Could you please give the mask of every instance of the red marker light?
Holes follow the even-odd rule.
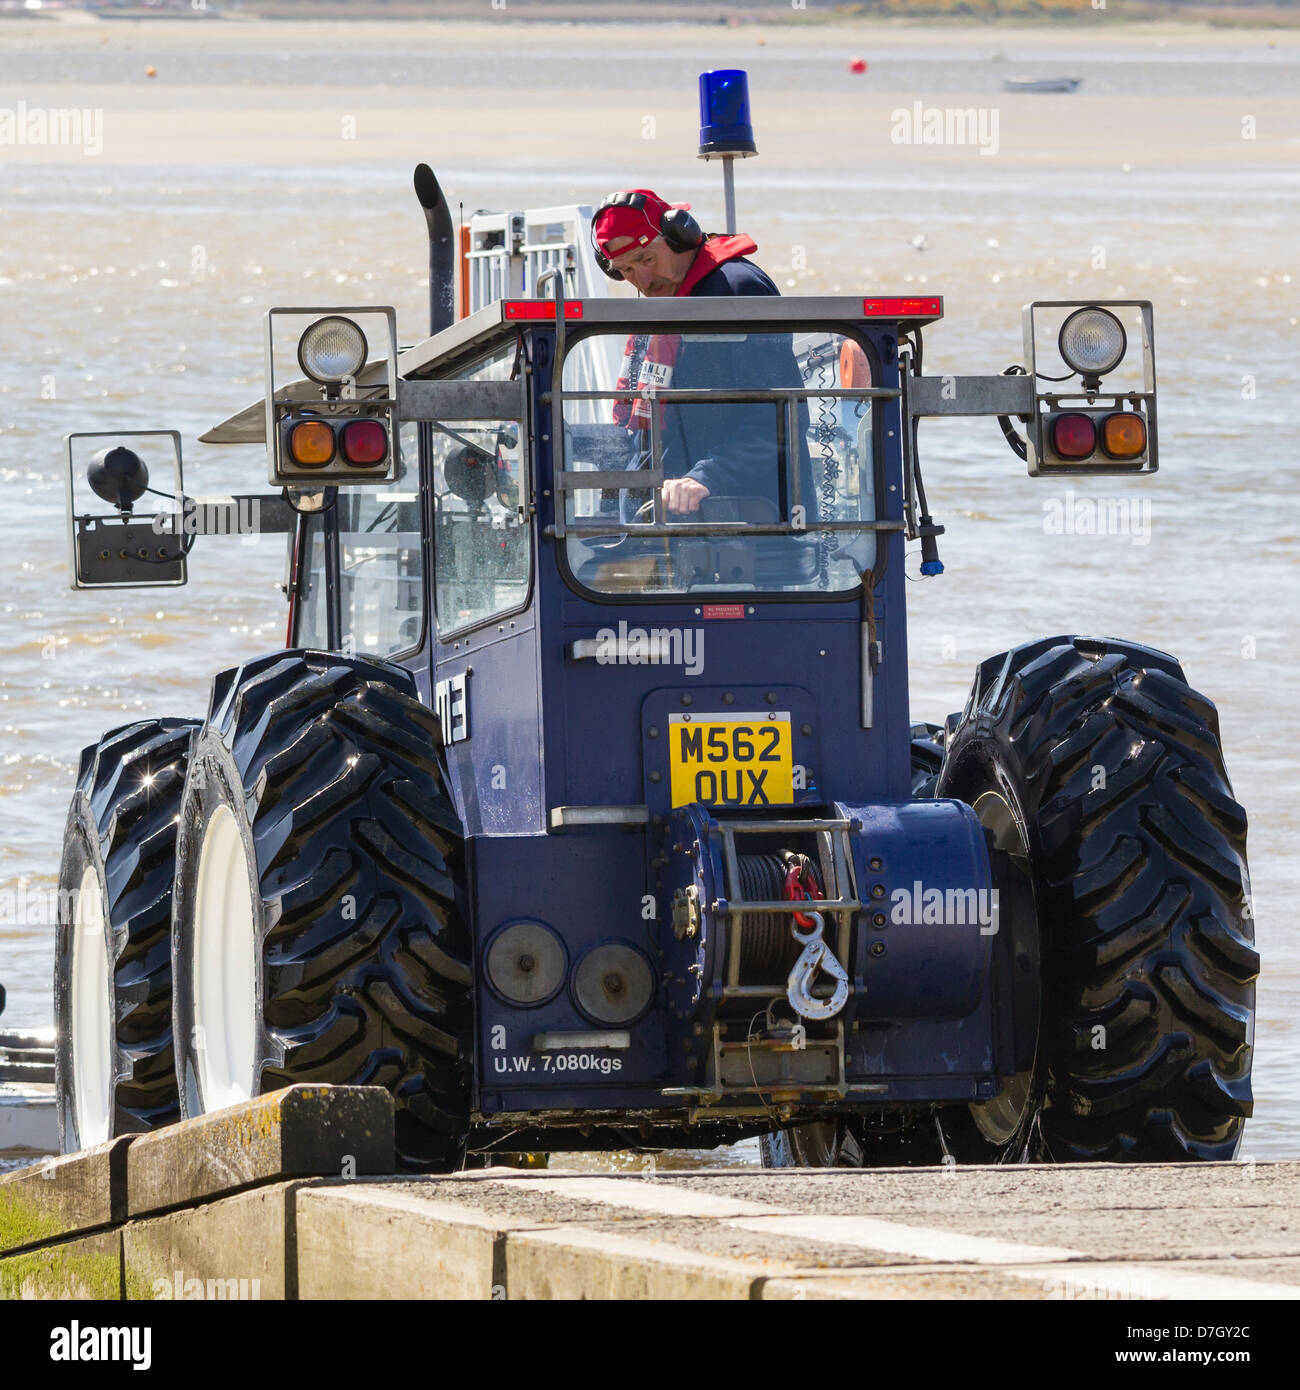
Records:
[[[388,455],[388,436],[383,424],[373,420],[350,421],[343,429],[341,435],[341,451],[346,462],[352,466],[368,467],[383,463]]]
[[[921,316],[941,316],[943,311],[941,297],[892,297],[875,299],[868,298],[863,300],[863,313],[865,317],[895,318]]]
[[[1050,423],[1050,438],[1053,451],[1059,458],[1073,460],[1083,459],[1093,455],[1097,444],[1096,427],[1092,417],[1078,413],[1066,413],[1055,416]]]
[[[523,300],[521,301],[504,301],[504,317],[508,320],[552,320],[556,318],[555,300]],[[581,319],[583,315],[583,303],[576,301],[565,301],[565,319]]]

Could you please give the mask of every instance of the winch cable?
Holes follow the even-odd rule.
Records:
[[[743,970],[757,972],[780,970],[788,961],[792,948],[788,919],[776,913],[747,913],[740,918],[741,940],[741,966]],[[741,894],[748,901],[780,901],[785,895],[786,866],[780,855],[774,854],[737,855]]]
[[[771,902],[790,899],[788,888],[792,866],[797,867],[801,880],[812,898],[822,898],[823,890],[817,870],[808,856],[787,850],[778,853],[762,853],[737,856],[740,893],[746,900]],[[780,913],[746,913],[740,918],[741,942],[741,969],[749,975],[788,970],[793,956],[798,955],[798,946],[791,934],[791,918]],[[797,920],[803,914],[791,914]]]

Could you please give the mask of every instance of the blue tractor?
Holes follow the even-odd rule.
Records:
[[[416,175],[431,230],[434,333],[399,353],[390,310],[370,306],[270,311],[266,400],[213,436],[266,439],[273,493],[199,505],[177,480],[170,522],[135,510],[174,438],[69,437],[70,489],[84,476],[108,510],[70,509],[77,584],[182,583],[193,538],[250,524],[289,535],[288,646],[216,676],[204,717],[151,719],[114,730],[84,753],[64,841],[55,987],[62,1138],[67,1149],[214,1110],[295,1082],[383,1085],[396,1098],[400,1160],[412,1170],[448,1171],[492,1152],[707,1147],[760,1135],[765,1163],[810,1166],[1022,1161],[1231,1159],[1249,1112],[1255,974],[1244,817],[1225,772],[1215,710],[1168,654],[1126,641],[1062,635],[1024,643],[979,665],[965,707],[941,725],[912,723],[908,707],[905,541],[919,539],[923,573],[941,571],[917,447],[917,422],[935,415],[994,416],[1035,477],[1148,474],[1157,466],[1152,312],[1149,303],[1038,303],[1026,309],[1024,367],[989,377],[926,376],[922,333],[943,314],[938,297],[632,298],[571,294],[580,236],[511,283],[511,235],[465,252],[467,276],[500,265],[499,298],[456,318],[452,221],[436,179]],[[665,511],[660,485],[703,436],[724,440],[734,485],[687,516]],[[690,386],[619,382],[619,362],[638,343],[668,354]]]

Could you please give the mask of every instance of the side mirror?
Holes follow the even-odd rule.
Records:
[[[187,582],[187,546],[177,519],[183,514],[183,477],[180,435],[174,431],[119,431],[111,434],[75,433],[65,436],[70,550],[73,588],[180,586]],[[160,499],[155,506],[137,508],[148,493]]]

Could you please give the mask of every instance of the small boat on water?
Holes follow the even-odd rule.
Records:
[[[11,1160],[20,1160],[60,1151],[54,1083],[54,1029],[41,1029],[24,1032],[0,1032],[0,1170]]]
[[[1066,93],[1075,91],[1083,79],[1066,77],[1051,78],[1010,77],[1004,79],[1002,84],[1005,91],[1012,92],[1053,93]]]

